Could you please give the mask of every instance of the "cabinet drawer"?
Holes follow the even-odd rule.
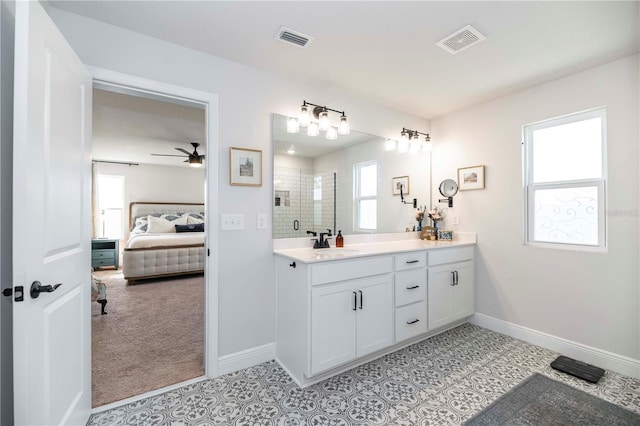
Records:
[[[100,266],[115,266],[115,262],[113,257],[109,258],[97,259],[92,259],[92,265],[93,267]]]
[[[113,260],[114,258],[114,251],[115,250],[112,249],[108,250],[93,250],[92,253],[92,259],[98,259],[109,258]]]
[[[427,313],[426,300],[418,303],[413,304],[402,307],[395,310],[395,337],[396,343],[427,332]]]
[[[327,262],[320,264],[311,266],[311,285],[317,285],[383,274],[392,272],[392,261],[390,256],[380,256],[363,259]]]
[[[425,268],[421,268],[399,272],[395,274],[395,306],[401,306],[420,301],[425,300],[426,294],[426,289],[427,273]]]
[[[425,250],[420,252],[413,252],[402,254],[396,255],[394,256],[395,270],[400,271],[409,269],[420,268],[426,266],[426,254]]]
[[[467,260],[472,260],[474,257],[474,249],[473,245],[468,247],[452,248],[450,249],[434,250],[429,253],[429,265],[435,265],[462,261]]]

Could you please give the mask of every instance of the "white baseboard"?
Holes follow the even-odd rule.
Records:
[[[275,359],[276,355],[276,350],[275,343],[271,343],[237,352],[232,354],[226,355],[219,357],[218,368],[218,374],[221,375],[230,373],[242,369],[246,368],[268,361]]]
[[[572,358],[635,378],[640,380],[640,360],[633,359],[628,357],[603,350],[572,341],[546,333],[481,314],[477,313],[470,318],[470,322],[481,327],[546,348]]]

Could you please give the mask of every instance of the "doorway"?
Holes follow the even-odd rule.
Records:
[[[211,143],[211,99],[183,97],[180,87],[172,93],[152,91],[147,88],[94,79],[94,149],[92,155],[95,181],[121,181],[122,194],[107,205],[95,205],[92,263],[94,281],[106,289],[105,302],[92,303],[92,406],[100,410],[124,400],[146,396],[200,377],[215,375],[217,352],[217,316],[215,310],[217,295],[214,272],[217,266],[210,256],[202,255],[202,266],[194,269],[174,271],[160,266],[156,272],[140,276],[127,276],[126,262],[132,262],[125,254],[138,219],[154,216],[154,220],[169,222],[171,226],[201,221],[204,240],[201,249],[203,253],[215,252],[207,242],[217,230],[215,226],[203,228],[210,222],[206,220],[211,214],[208,165],[216,156],[207,157]],[[132,204],[151,201],[169,208],[168,213],[161,210],[138,215],[132,214]],[[192,156],[183,154],[197,140],[200,161],[205,166],[197,170],[189,166]],[[99,258],[111,240],[117,251],[105,264]],[[144,238],[157,232],[148,223]],[[170,210],[175,206],[194,208],[187,211]],[[127,106],[118,113],[118,104],[122,100]],[[94,191],[95,202],[102,198]]]

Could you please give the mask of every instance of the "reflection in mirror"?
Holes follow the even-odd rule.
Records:
[[[385,151],[385,138],[354,131],[335,140],[327,140],[323,133],[315,137],[308,137],[302,127],[300,133],[287,133],[287,116],[273,114],[274,192],[272,201],[273,215],[273,238],[307,237],[307,231],[320,233],[330,229],[334,235],[340,229],[344,235],[350,234],[403,232],[416,226],[415,211],[411,204],[401,204],[399,192],[393,189],[394,178],[407,176],[407,185],[402,189],[406,200],[417,199],[418,206],[430,206],[430,153],[421,151],[413,154],[394,151]]]

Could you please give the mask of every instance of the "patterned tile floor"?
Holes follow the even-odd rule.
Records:
[[[312,425],[316,426],[363,425],[454,425],[464,422],[534,372],[538,372],[640,414],[640,381],[608,371],[598,384],[594,385],[553,370],[548,365],[559,354],[468,323],[403,349],[304,389],[299,388],[274,360],[214,379],[204,381],[93,415],[87,425]]]

